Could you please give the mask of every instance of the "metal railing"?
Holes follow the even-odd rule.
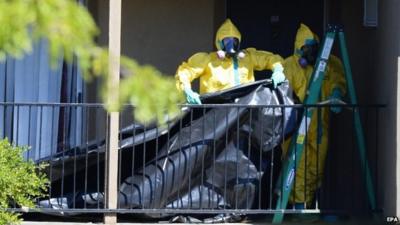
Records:
[[[100,213],[109,212],[145,214],[150,217],[158,217],[175,214],[207,214],[230,213],[253,214],[271,214],[281,210],[275,210],[277,179],[284,156],[282,154],[283,144],[296,130],[299,124],[298,117],[306,110],[314,110],[317,116],[316,123],[324,123],[320,118],[326,113],[330,115],[329,135],[320,133],[320,130],[308,131],[317,133],[319,137],[313,140],[306,137],[306,141],[319,141],[322,136],[329,138],[324,175],[316,169],[317,182],[313,196],[304,196],[312,199],[312,204],[307,205],[305,209],[297,209],[292,204],[283,212],[289,213],[342,212],[353,213],[368,212],[367,200],[354,137],[353,118],[355,111],[360,111],[365,129],[367,151],[377,193],[382,190],[377,178],[379,174],[379,120],[383,115],[383,105],[350,105],[342,106],[342,114],[331,114],[329,109],[335,105],[248,105],[232,104],[184,105],[180,115],[175,118],[168,118],[165,124],[158,125],[154,123],[142,124],[135,122],[131,111],[133,107],[127,106],[120,121],[118,175],[119,192],[117,209],[106,209],[104,202],[104,181],[105,167],[104,163],[108,130],[108,115],[101,104],[0,103],[0,138],[7,138],[16,145],[27,145],[32,147],[24,157],[49,164],[46,172],[51,182],[47,199],[37,199],[38,208],[30,210],[65,215],[79,213]],[[306,164],[309,150],[306,146],[304,155]],[[13,205],[11,210],[22,211]],[[303,182],[307,182],[306,175]]]

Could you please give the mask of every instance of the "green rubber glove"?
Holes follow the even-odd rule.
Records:
[[[187,103],[192,104],[202,104],[199,96],[200,96],[199,94],[193,91],[189,88],[185,88],[184,91],[184,92],[186,99]]]
[[[340,89],[336,88],[332,91],[332,92],[330,96],[329,95],[329,99],[331,103],[332,104],[339,104],[341,100],[342,96]],[[332,112],[336,113],[340,113],[342,109],[343,108],[339,106],[335,106],[330,108]]]
[[[271,77],[272,83],[273,81],[274,88],[276,88],[278,84],[279,84],[285,81],[286,79],[286,78],[283,72],[283,67],[281,63],[275,63],[273,66],[273,72]]]

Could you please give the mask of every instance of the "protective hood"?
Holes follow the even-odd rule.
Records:
[[[241,35],[239,31],[235,25],[234,25],[230,19],[226,19],[225,21],[218,30],[216,34],[215,43],[216,48],[219,50],[221,50],[221,44],[220,44],[222,40],[223,39],[227,37],[233,37],[238,38],[239,42],[241,41]]]
[[[297,32],[295,41],[294,52],[297,55],[301,47],[305,44],[307,39],[319,41],[319,40],[318,36],[313,33],[308,26],[304,25],[305,24],[300,24],[300,26]]]

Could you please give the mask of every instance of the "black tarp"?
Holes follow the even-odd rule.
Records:
[[[272,90],[269,82],[265,80],[202,96],[202,104],[219,104],[184,109],[183,114],[168,126],[154,127],[144,127],[138,124],[134,124],[121,130],[120,135],[120,171],[121,181],[118,207],[122,208],[169,209],[216,209],[220,208],[247,209],[253,208],[258,199],[261,180],[264,174],[270,174],[268,164],[262,157],[281,143],[283,136],[287,135],[295,126],[295,111],[289,107],[280,107],[280,105],[293,105],[289,84],[285,83]],[[103,205],[103,180],[105,142],[103,141],[84,148],[74,149],[52,158],[52,184],[57,187],[61,179],[65,184],[73,175],[75,183],[79,176],[85,176],[84,185],[76,183],[73,192],[67,188],[63,188],[63,195],[53,189],[51,199],[41,201],[39,206],[52,208],[91,207],[95,208]],[[67,165],[72,163],[81,165],[72,170]],[[96,176],[96,185],[91,181]],[[223,105],[229,104],[229,108]]]

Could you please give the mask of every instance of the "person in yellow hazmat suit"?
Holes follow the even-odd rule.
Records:
[[[289,201],[298,209],[304,209],[305,204],[310,205],[313,201],[316,190],[320,186],[323,175],[325,160],[327,154],[329,118],[330,115],[329,108],[321,108],[319,112],[316,108],[311,119],[303,152],[296,174],[295,181]],[[301,24],[299,28],[295,39],[294,54],[285,59],[284,63],[285,73],[286,77],[300,101],[304,102],[311,77],[313,72],[313,68],[317,58],[319,41],[318,37],[305,25]],[[333,55],[330,55],[323,83],[321,89],[319,102],[330,100],[334,103],[341,99],[345,94],[346,88],[346,84],[343,67],[340,59]],[[286,154],[291,140],[287,140],[283,146],[283,155]],[[330,110],[336,113],[340,112],[341,107],[331,107]]]
[[[175,77],[177,89],[185,94],[187,102],[191,104],[201,104],[199,94],[192,90],[191,83],[194,79],[200,78],[200,94],[214,92],[254,81],[254,70],[273,70],[272,79],[275,86],[284,81],[285,77],[282,65],[283,59],[279,56],[266,51],[259,51],[254,48],[240,49],[241,35],[236,27],[229,18],[221,25],[216,34],[215,45],[218,51],[209,53],[201,52],[193,55],[187,61],[182,63],[177,70]]]

